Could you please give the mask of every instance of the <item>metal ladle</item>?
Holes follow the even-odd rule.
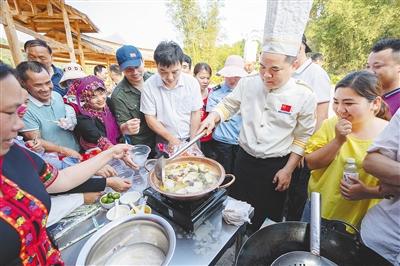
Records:
[[[158,159],[157,160],[154,167],[154,172],[157,178],[158,178],[162,183],[165,178],[165,166],[167,162],[176,158],[190,147],[197,141],[206,134],[206,130],[196,136],[181,148],[174,154],[169,158],[167,159],[162,156]]]
[[[311,216],[310,239],[310,252],[302,251],[293,251],[282,255],[275,260],[270,266],[279,266],[277,265],[286,266],[338,266],[335,263],[321,256],[320,255],[320,226],[321,222],[320,209],[320,193],[316,192],[311,192]]]

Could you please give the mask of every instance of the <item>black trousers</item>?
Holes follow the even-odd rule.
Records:
[[[204,156],[211,159],[216,160],[215,148],[213,147],[215,146],[214,141],[213,139],[210,140],[205,142],[201,142],[201,148],[200,146],[202,153],[203,151]]]
[[[287,220],[290,221],[300,221],[301,219],[305,204],[308,196],[307,193],[308,183],[310,176],[310,171],[306,164],[305,164],[303,168],[299,169],[298,174],[292,176],[292,180],[289,189],[288,201]]]
[[[239,147],[239,145],[234,145],[221,142],[214,140],[214,150],[216,157],[216,161],[218,161],[224,168],[226,173],[233,173],[236,158]]]
[[[234,174],[236,175],[236,182],[232,185],[231,196],[237,199],[245,201],[252,205],[254,208],[254,215],[251,221],[250,229],[254,231],[258,230],[266,218],[268,218],[276,222],[280,222],[282,219],[284,204],[287,192],[286,191],[280,192],[275,190],[276,184],[272,183],[275,174],[286,165],[289,155],[283,157],[262,159],[256,158],[248,154],[240,147],[236,157]]]

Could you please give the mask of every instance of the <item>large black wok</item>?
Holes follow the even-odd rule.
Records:
[[[284,222],[270,225],[261,229],[252,235],[244,244],[240,250],[236,261],[236,265],[269,265],[281,255],[293,251],[309,251],[309,239],[310,231],[309,224],[301,222]],[[321,230],[320,255],[330,260],[339,265],[380,265],[391,265],[388,261],[364,245],[358,232],[351,234],[346,232],[344,224],[339,221],[327,221],[325,220],[321,222]]]

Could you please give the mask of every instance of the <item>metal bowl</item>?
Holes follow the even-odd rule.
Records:
[[[142,215],[129,216],[113,221],[98,231],[86,242],[79,255],[76,264],[80,265],[168,265],[173,255],[176,244],[176,237],[173,228],[166,220],[159,216],[148,214]]]

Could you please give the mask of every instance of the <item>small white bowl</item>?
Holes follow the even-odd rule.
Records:
[[[106,194],[102,196],[99,201],[102,207],[106,208],[104,209],[109,209],[113,207],[114,205],[115,207],[115,202],[109,203],[102,203],[101,200],[103,197],[107,197],[107,194]]]
[[[131,204],[136,205],[138,201],[141,197],[142,196],[140,192],[134,191],[130,191],[125,193],[121,196],[120,201],[121,203],[127,205]]]
[[[99,201],[102,207],[107,208],[105,209],[109,209],[113,207],[114,205],[115,207],[115,200],[114,198],[114,202],[110,203],[103,203],[101,200],[106,197],[107,197],[108,193],[118,193],[119,195],[119,197],[121,197],[121,193],[119,192],[114,191],[111,189],[107,190],[109,188],[106,188],[106,191],[108,191],[108,192],[100,197]]]
[[[112,221],[119,218],[129,215],[130,211],[130,209],[128,206],[124,205],[118,205],[118,206],[114,206],[114,207],[107,211],[106,216],[107,219],[111,221]],[[116,207],[118,207],[118,217],[115,217],[115,213]]]

